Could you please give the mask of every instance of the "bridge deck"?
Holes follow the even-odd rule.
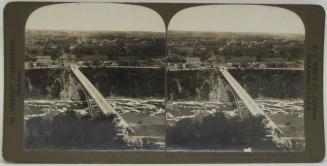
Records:
[[[112,115],[112,114],[116,115],[118,127],[120,127],[123,129],[125,129],[130,132],[134,133],[134,131],[126,121],[120,116],[118,112],[115,111],[102,95],[93,85],[86,77],[78,68],[77,66],[70,66],[71,70],[73,73],[77,78],[88,93],[97,104],[104,115]]]
[[[233,90],[241,100],[247,108],[252,115],[255,116],[261,115],[265,117],[267,119],[268,123],[267,122],[267,127],[271,128],[271,134],[274,140],[282,144],[287,144],[285,139],[280,136],[284,133],[282,131],[271,119],[255,102],[252,98],[246,91],[228,71],[228,70],[223,68],[219,68],[220,72],[225,79]]]

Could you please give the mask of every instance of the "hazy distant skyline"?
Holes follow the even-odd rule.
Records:
[[[144,7],[133,5],[106,3],[68,3],[64,4],[59,4],[42,7],[34,11],[29,17],[26,24],[26,29],[45,30],[90,31],[142,31],[165,32],[165,28],[164,23],[158,14],[150,9]]]
[[[301,19],[296,14],[289,10],[276,7],[265,6],[255,5],[213,5],[209,6],[203,6],[188,8],[177,13],[173,18],[169,24],[168,30],[185,31],[193,31],[216,32],[243,32],[266,33],[293,33],[304,34],[305,32],[304,26]]]
[[[70,3],[68,4],[59,4],[42,7],[34,11],[30,16],[26,24],[26,29],[45,30],[85,31],[136,31],[165,32],[165,28],[164,23],[159,15],[152,10],[141,6],[109,3]],[[224,32],[278,33],[293,33],[304,34],[304,26],[300,18],[294,13],[288,10],[276,7],[253,5],[210,5],[188,8],[181,11],[176,14],[169,23],[168,30],[185,31]]]

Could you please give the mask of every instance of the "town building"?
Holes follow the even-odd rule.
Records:
[[[52,63],[51,56],[47,55],[37,55],[36,58],[39,65],[44,66],[48,66],[52,65]]]
[[[200,58],[196,57],[189,57],[185,58],[187,64],[198,65],[202,64],[201,63]]]

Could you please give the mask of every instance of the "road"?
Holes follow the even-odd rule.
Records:
[[[94,67],[99,68],[103,67],[104,68],[118,68],[118,69],[120,68],[125,69],[123,68],[130,69],[161,69],[161,67],[153,66],[103,66],[99,65],[101,66],[78,66],[81,68],[90,68]]]

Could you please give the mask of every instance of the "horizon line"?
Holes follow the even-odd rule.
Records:
[[[63,31],[78,32],[145,32],[160,33],[165,33],[165,31],[144,31],[136,30],[132,31],[118,30],[81,30],[75,29],[77,30],[73,29],[75,30],[63,29],[40,29],[36,28],[38,29],[25,28],[25,31],[34,31],[32,30],[37,31]]]
[[[255,32],[251,31],[253,32],[247,31],[206,31],[196,30],[192,31],[188,30],[169,30],[167,31],[183,32],[197,32],[201,33],[199,32],[206,33],[256,33],[271,34],[292,34],[305,35],[305,33],[293,32]]]
[[[187,30],[169,30],[168,28],[167,33],[170,31],[173,32],[188,32],[205,33],[245,33],[268,34],[288,34],[299,35],[304,36],[305,34],[306,33],[290,32],[259,32],[239,31],[207,31],[193,30],[195,31]],[[34,29],[26,28],[25,31],[60,31],[77,32],[142,32],[159,33],[164,33],[166,32],[156,31],[142,31],[136,30],[132,31],[118,30],[77,30],[57,29]]]

